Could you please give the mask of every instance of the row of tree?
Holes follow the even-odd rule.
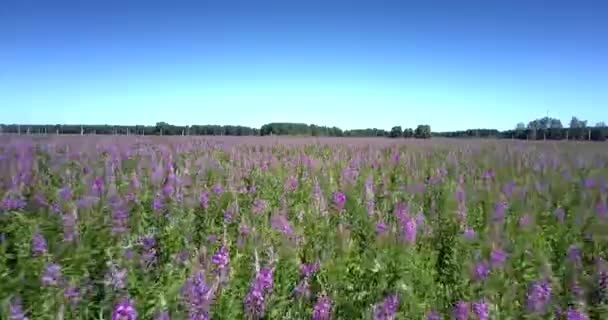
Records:
[[[408,129],[402,130],[400,126],[393,128],[390,132],[382,129],[366,129],[344,130],[337,127],[331,127],[300,123],[271,123],[263,125],[260,129],[243,126],[223,125],[200,125],[182,126],[174,125],[164,122],[159,122],[155,126],[135,125],[131,126],[119,125],[38,125],[0,124],[0,133],[15,134],[55,134],[90,135],[94,134],[101,135],[193,135],[238,136],[251,136],[288,135],[311,136],[350,137],[402,137],[431,138],[430,126],[422,125],[415,129]]]
[[[390,131],[374,128],[363,129],[343,130],[337,127],[320,126],[312,124],[280,122],[264,124],[260,129],[244,126],[222,125],[198,125],[184,126],[174,125],[164,122],[160,122],[153,126],[139,125],[126,126],[114,125],[38,125],[0,124],[0,133],[23,134],[69,134],[130,135],[186,135],[247,136],[290,135],[313,136],[350,137],[371,137],[416,138],[444,137],[455,138],[486,138],[536,140],[580,140],[603,141],[608,140],[608,128],[604,122],[597,122],[594,127],[588,126],[587,121],[572,117],[568,127],[564,127],[559,119],[547,117],[531,120],[527,125],[519,122],[513,130],[500,131],[496,129],[470,129],[461,131],[439,132],[432,132],[430,125],[418,125],[415,129],[409,128],[404,129],[400,126],[394,126]]]
[[[584,120],[580,120],[576,117],[572,117],[568,127],[564,127],[558,118],[544,117],[530,121],[527,125],[522,122],[518,123],[513,130],[500,131],[493,129],[471,129],[463,131],[441,132],[433,133],[433,136],[467,138],[492,138],[509,139],[532,140],[574,140],[605,141],[608,139],[608,128],[604,122],[598,122],[592,127],[588,125],[588,121]]]

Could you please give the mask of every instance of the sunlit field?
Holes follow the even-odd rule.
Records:
[[[608,147],[603,143],[476,140],[235,137],[202,138],[184,137],[28,137],[0,136],[0,319],[481,319],[608,319],[608,215],[607,211]]]

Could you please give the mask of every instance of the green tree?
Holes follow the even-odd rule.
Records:
[[[426,139],[431,138],[431,127],[428,125],[423,125],[421,124],[420,126],[419,124],[415,130],[414,136],[417,138],[422,139]]]
[[[400,126],[395,126],[391,129],[390,133],[390,137],[393,138],[401,137],[403,134],[402,127]]]

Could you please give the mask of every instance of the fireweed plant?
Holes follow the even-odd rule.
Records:
[[[607,209],[608,148],[601,144],[446,140],[393,142],[381,139],[286,139],[87,137],[24,138],[2,137],[0,152],[0,319],[14,319],[481,319],[608,319],[608,214]]]

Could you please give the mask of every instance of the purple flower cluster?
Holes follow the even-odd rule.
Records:
[[[111,265],[110,268],[106,274],[105,278],[105,282],[107,286],[108,286],[114,290],[120,290],[126,288],[126,280],[128,271],[124,268],[119,268],[115,265]]]
[[[137,320],[138,314],[133,304],[130,300],[126,300],[126,299],[117,304],[112,315],[112,320]]]
[[[24,312],[21,299],[17,298],[16,298],[11,301],[9,313],[9,320],[28,320],[28,317],[27,317],[25,312]]]
[[[490,259],[492,267],[497,268],[499,268],[503,266],[507,260],[508,256],[506,252],[503,249],[499,248],[493,248],[490,254]]]
[[[162,195],[159,193],[157,193],[153,199],[152,208],[154,211],[158,212],[162,211],[165,207],[164,199]]]
[[[229,269],[230,263],[230,254],[228,248],[225,246],[221,246],[216,252],[213,256],[212,259],[212,263],[217,266],[218,270],[223,271]]]
[[[494,205],[494,213],[493,218],[495,222],[503,222],[506,214],[507,204],[503,202],[499,202]]]
[[[490,264],[486,261],[480,261],[482,262],[478,262],[475,266],[475,278],[479,281],[483,281],[487,279],[489,277],[491,269],[490,268]]]
[[[215,297],[215,287],[208,284],[205,278],[205,275],[201,270],[193,276],[187,279],[182,289],[182,295],[184,303],[188,311],[189,319],[209,319],[209,309]]]
[[[399,308],[399,297],[396,295],[391,295],[386,297],[382,304],[376,305],[374,308],[373,320],[392,320],[396,319],[396,314]]]
[[[462,301],[459,301],[454,308],[454,312],[453,312],[455,320],[468,320],[470,311],[470,304],[466,302]]]
[[[201,193],[200,200],[201,207],[206,210],[209,206],[209,201],[210,199],[209,192],[205,191]]]
[[[318,300],[313,309],[312,319],[315,320],[330,320],[331,318],[332,302],[330,298],[326,296],[324,296]]]
[[[40,256],[46,254],[48,251],[47,243],[46,240],[42,234],[38,233],[37,233],[33,235],[32,244],[32,251],[35,256]]]
[[[123,234],[127,232],[128,222],[128,216],[129,218],[128,210],[120,203],[118,203],[113,206],[112,227],[112,233],[115,235],[119,235]]]
[[[220,196],[223,194],[224,190],[223,186],[220,184],[216,184],[213,188],[214,193],[219,197]]]
[[[469,227],[468,227],[464,230],[463,234],[465,238],[472,241],[473,240],[476,238],[476,233],[474,229]]]
[[[260,214],[265,212],[267,207],[266,201],[261,199],[256,199],[253,204],[252,208],[252,212],[255,214]]]
[[[333,200],[337,211],[341,212],[342,210],[343,212],[346,202],[346,194],[340,191],[338,191],[333,194]]]
[[[58,264],[51,264],[46,266],[45,271],[42,277],[42,282],[43,286],[58,286],[61,280],[62,275],[61,268]]]
[[[64,296],[68,302],[69,301],[72,305],[78,304],[81,301],[82,297],[82,293],[80,289],[78,287],[74,286],[70,286],[66,288],[64,292]]]
[[[589,320],[589,318],[587,314],[581,311],[577,310],[573,308],[569,308],[566,314],[568,320]]]
[[[411,245],[415,244],[417,235],[417,220],[409,215],[409,209],[406,204],[399,203],[396,207],[396,216],[401,226],[403,238],[405,242]]]
[[[4,197],[0,203],[0,209],[3,211],[16,211],[23,210],[26,206],[27,204],[23,198],[18,196],[8,196],[8,194]]]
[[[249,292],[244,300],[246,314],[253,318],[260,318],[264,316],[266,309],[266,296],[272,292],[274,285],[274,268],[263,267],[259,272],[251,287]]]
[[[73,194],[71,188],[67,185],[65,186],[59,190],[59,194],[62,200],[66,202],[68,202],[72,200]]]
[[[489,307],[487,303],[485,301],[481,300],[482,301],[474,302],[472,305],[472,309],[473,313],[478,320],[488,320],[489,318]]]
[[[284,186],[285,190],[289,192],[293,192],[297,190],[299,186],[299,182],[296,176],[292,176],[287,179]]]
[[[528,310],[532,313],[541,314],[545,314],[547,306],[551,299],[551,295],[552,291],[550,284],[546,281],[539,281],[531,284],[527,296],[527,306]]]
[[[293,234],[293,230],[286,216],[281,214],[272,218],[271,224],[272,228],[288,236],[290,236]]]
[[[156,250],[157,243],[155,237],[149,236],[151,237],[144,237],[142,240],[142,251],[140,257],[140,261],[142,266],[146,267],[150,267],[156,262],[157,258],[157,248]]]
[[[296,287],[294,291],[296,297],[309,298],[311,294],[310,289],[310,280],[314,275],[315,273],[319,271],[320,267],[319,261],[311,264],[300,264],[300,273],[302,280]]]

